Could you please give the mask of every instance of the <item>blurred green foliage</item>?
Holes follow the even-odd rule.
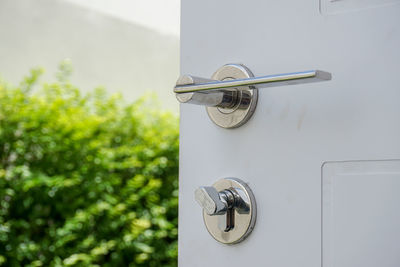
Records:
[[[132,104],[124,104],[120,96],[108,97],[99,91],[92,94],[82,96],[79,90],[68,82],[69,67],[61,65],[57,82],[37,85],[42,70],[36,69],[16,88],[1,81],[0,86],[0,266],[177,266],[178,148],[178,132],[177,117],[154,108],[151,100],[142,99]]]

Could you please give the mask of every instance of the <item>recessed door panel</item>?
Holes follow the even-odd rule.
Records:
[[[335,14],[360,10],[370,8],[376,8],[383,7],[389,5],[396,4],[400,4],[400,0],[320,0],[320,9],[322,14],[331,14],[329,15]]]
[[[371,161],[335,162],[323,164],[322,172],[323,205],[322,228],[323,267],[396,267],[400,266],[400,166],[400,160],[390,160],[386,161]]]

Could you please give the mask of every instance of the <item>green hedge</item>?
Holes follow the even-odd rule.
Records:
[[[97,91],[90,95],[83,95],[67,80],[68,68],[62,68],[56,83],[36,85],[42,71],[35,69],[17,88],[0,82],[0,266],[177,266],[178,148],[178,132],[177,117],[150,107],[153,103],[143,99],[129,105],[117,96],[106,97],[104,93]]]

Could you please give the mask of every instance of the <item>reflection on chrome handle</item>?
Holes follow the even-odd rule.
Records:
[[[233,106],[237,103],[238,91],[253,89],[256,84],[258,88],[309,83],[331,80],[331,74],[327,72],[318,70],[312,70],[300,72],[272,75],[242,79],[236,79],[220,81],[207,79],[188,75],[184,75],[179,78],[174,89],[177,99],[182,103],[189,103],[216,107],[229,108]]]
[[[323,81],[332,79],[330,73],[318,70],[307,71],[299,72],[265,76],[231,80],[219,81],[200,78],[188,75],[184,75],[179,78],[173,92],[178,93],[205,92],[230,88],[237,88],[239,91],[241,86],[250,86],[261,85],[261,87],[271,87],[283,85],[289,85],[307,83]]]
[[[332,79],[331,73],[319,70],[313,70],[298,72],[273,75],[254,77],[253,73],[245,66],[241,64],[226,64],[220,68],[213,74],[212,79],[201,78],[196,76],[184,75],[179,78],[173,90],[180,103],[188,103],[206,106],[207,113],[212,121],[220,127],[230,129],[240,127],[250,119],[256,108],[258,100],[258,88],[280,86],[327,81]]]

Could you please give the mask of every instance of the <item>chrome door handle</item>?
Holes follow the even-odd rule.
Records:
[[[258,77],[254,77],[250,70],[243,65],[237,64],[227,64],[222,67],[213,75],[212,79],[207,79],[188,75],[184,75],[179,78],[174,89],[177,99],[182,103],[189,103],[207,106],[207,110],[212,120],[218,125],[225,128],[232,128],[240,126],[248,120],[254,111],[256,105],[258,94],[256,86],[260,88],[309,83],[331,80],[331,74],[327,72],[319,70],[315,70],[264,76]],[[242,111],[241,114],[235,113],[237,110]],[[230,119],[236,117],[235,123]],[[217,109],[222,115],[218,114]],[[232,123],[225,123],[229,121]]]
[[[201,92],[206,93],[218,90],[230,88],[236,88],[240,91],[242,86],[252,86],[259,85],[263,87],[273,87],[283,85],[290,85],[323,81],[330,80],[331,78],[331,74],[327,72],[319,70],[310,70],[308,71],[298,72],[264,76],[241,79],[237,79],[221,81],[201,78],[189,75],[184,75],[179,78],[175,87],[174,88],[174,92],[178,94],[185,93]]]

